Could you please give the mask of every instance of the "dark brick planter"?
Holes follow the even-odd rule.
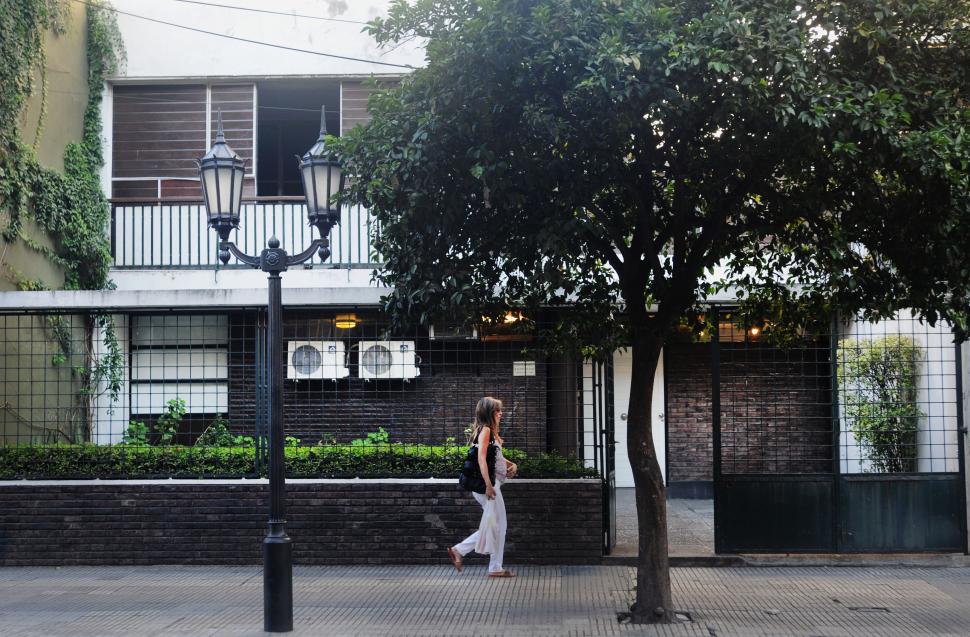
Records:
[[[265,480],[165,481],[116,481],[0,482],[0,566],[171,564],[259,564],[268,511],[268,487]],[[294,480],[287,482],[288,530],[293,539],[295,564],[411,564],[448,563],[444,548],[459,541],[477,526],[481,508],[451,480]],[[506,563],[597,563],[601,555],[602,527],[601,483],[597,480],[518,480],[503,486],[509,518]]]

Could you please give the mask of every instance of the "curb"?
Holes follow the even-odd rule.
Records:
[[[917,554],[883,553],[852,553],[848,554],[744,554],[739,556],[745,566],[758,567],[800,566],[805,567],[922,567],[935,568],[966,567],[970,566],[970,556],[960,553],[921,553]]]
[[[713,568],[746,566],[744,559],[740,556],[734,555],[708,555],[686,556],[669,556],[670,567],[709,567]],[[604,556],[601,562],[602,566],[624,566],[635,567],[637,563],[637,556]]]
[[[740,567],[765,568],[778,567],[910,567],[943,568],[970,567],[970,555],[955,553],[943,554],[733,554],[711,555],[673,555],[669,557],[670,567],[690,567],[713,568]],[[636,567],[638,558],[634,555],[610,556],[602,557],[601,566],[623,566]]]

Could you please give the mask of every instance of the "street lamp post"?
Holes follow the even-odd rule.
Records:
[[[341,191],[344,183],[341,167],[331,156],[326,145],[325,107],[321,115],[321,129],[319,139],[300,160],[300,170],[307,202],[308,223],[319,230],[320,236],[303,252],[290,256],[280,246],[280,242],[274,235],[259,256],[246,255],[229,240],[229,234],[239,226],[245,163],[226,143],[219,112],[216,139],[210,151],[198,161],[209,226],[217,232],[220,240],[218,253],[223,265],[229,262],[230,254],[242,262],[267,273],[269,282],[268,305],[268,380],[270,388],[268,406],[270,419],[269,456],[270,511],[267,535],[264,540],[264,630],[270,632],[289,632],[293,627],[292,592],[292,543],[285,530],[285,477],[282,411],[282,340],[281,275],[288,267],[306,262],[316,254],[325,261],[330,254],[328,233],[340,220],[339,204],[331,204],[332,197]]]

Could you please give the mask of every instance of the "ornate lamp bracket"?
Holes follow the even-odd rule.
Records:
[[[268,248],[264,249],[259,256],[252,256],[242,252],[232,241],[221,241],[219,247],[219,257],[222,264],[227,264],[231,255],[241,262],[270,274],[278,275],[292,266],[304,263],[317,254],[322,262],[330,256],[329,239],[314,239],[308,248],[302,252],[292,256],[280,247],[280,242],[275,236],[268,240]]]

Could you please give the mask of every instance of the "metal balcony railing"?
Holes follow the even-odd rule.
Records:
[[[218,261],[217,236],[208,228],[204,204],[199,201],[156,200],[150,201],[114,200],[112,204],[111,231],[111,248],[115,269],[196,269],[249,267],[232,259],[225,267]],[[244,202],[242,206],[240,227],[230,238],[245,252],[256,255],[265,247],[269,238],[276,235],[284,249],[292,254],[304,250],[313,239],[315,230],[307,224],[305,203],[302,197],[262,199]],[[323,265],[348,268],[373,268],[381,262],[373,249],[373,239],[378,235],[379,226],[367,210],[359,206],[343,208],[340,222],[329,234],[332,255]]]

